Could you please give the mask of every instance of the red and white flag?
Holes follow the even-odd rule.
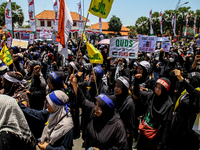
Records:
[[[58,47],[58,54],[59,52],[62,56],[63,54],[65,58],[68,58],[68,51],[67,42],[70,31],[73,24],[73,21],[69,10],[65,2],[65,0],[60,0],[59,11],[59,17],[58,28],[58,32],[57,36],[56,41],[59,42]]]
[[[151,8],[149,17],[150,21],[150,35],[153,36],[154,32],[153,34],[152,21],[152,10]]]
[[[99,19],[99,23],[100,33],[102,33],[102,21],[100,17]]]
[[[160,29],[161,35],[163,34],[162,27],[162,11],[160,11],[159,14],[160,25]]]
[[[186,26],[184,34],[185,38],[187,33],[188,22],[189,14],[187,14],[186,19]]]

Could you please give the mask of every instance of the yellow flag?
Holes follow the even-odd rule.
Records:
[[[110,10],[111,10],[112,4],[114,0],[92,0],[89,8],[88,12],[98,17],[106,19],[109,14]]]
[[[12,56],[11,55],[6,45],[5,44],[0,53],[0,59],[8,66],[12,64],[13,62]]]
[[[101,53],[100,54],[99,50],[96,49],[93,45],[88,42],[86,38],[85,33],[83,33],[83,38],[86,42],[88,55],[90,62],[91,63],[96,63],[103,64],[103,57]]]
[[[198,32],[195,36],[196,38],[198,36]]]
[[[1,38],[5,41],[6,40],[6,36],[5,35]]]

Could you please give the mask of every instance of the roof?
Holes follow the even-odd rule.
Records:
[[[112,31],[108,31],[109,26],[108,23],[109,22],[102,22],[102,33],[105,34],[117,34],[117,32]],[[129,33],[130,29],[123,26],[122,25],[121,30],[120,32],[122,36],[128,36],[128,31]],[[90,29],[95,29],[99,30],[99,23],[97,23],[91,26],[90,25]]]
[[[107,32],[109,27],[108,23],[109,22],[102,22],[102,30],[107,30]],[[98,29],[99,31],[99,23],[97,23],[91,26],[90,25],[90,29]],[[126,31],[127,33],[130,29],[123,26],[121,27],[121,31]]]
[[[55,19],[55,14],[54,10],[45,10],[35,16],[35,18],[42,19]],[[73,20],[79,20],[79,14],[75,12],[70,12],[72,19]],[[85,16],[84,19],[85,20],[86,20]],[[82,18],[83,20],[83,17]]]

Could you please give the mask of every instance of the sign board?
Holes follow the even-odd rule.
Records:
[[[30,34],[29,40],[29,44],[33,44],[34,38],[34,34]]]
[[[12,41],[11,42],[12,38],[10,37],[8,38],[7,39],[7,47],[11,47]]]
[[[157,39],[157,36],[145,36],[141,35],[140,37],[139,44],[139,51],[146,52],[154,53],[155,51]]]
[[[200,47],[200,39],[197,39],[197,46]]]
[[[20,46],[21,48],[25,48],[26,49],[28,45],[28,41],[25,40],[13,39],[12,43],[12,47],[15,46]]]
[[[42,28],[42,30],[40,32],[40,38],[46,38],[44,39],[52,38],[52,31],[51,33],[52,29],[48,29]]]
[[[167,42],[162,42],[161,48],[163,48],[165,52],[169,52],[170,51],[171,43]]]
[[[114,38],[110,39],[110,44],[109,57],[115,57],[128,58],[137,59],[138,55],[138,48],[139,42],[138,42],[134,39],[126,39],[122,37],[117,37],[119,38]]]
[[[30,35],[30,33],[20,33],[20,38],[21,40],[25,40],[29,41]]]

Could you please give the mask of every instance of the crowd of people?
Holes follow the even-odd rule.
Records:
[[[74,145],[72,141],[81,137],[83,140],[82,146],[86,149],[113,150],[133,150],[133,142],[137,142],[136,148],[139,150],[154,150],[158,149],[167,150],[199,150],[199,144],[198,134],[193,130],[194,122],[200,111],[200,48],[198,48],[196,42],[190,43],[186,46],[176,43],[170,48],[170,52],[164,52],[163,48],[156,47],[155,53],[150,53],[138,52],[138,58],[134,59],[109,57],[109,45],[102,45],[98,44],[94,46],[101,52],[103,59],[103,64],[95,64],[92,66],[89,60],[85,43],[78,44],[80,41],[74,42],[71,38],[68,44],[68,59],[58,53],[57,47],[53,44],[48,44],[44,41],[35,41],[34,44],[29,44],[27,49],[22,49],[20,46],[8,47],[14,63],[7,67],[1,60],[0,65],[0,81],[1,79],[0,91],[0,150],[12,150],[18,148],[24,150],[35,150],[37,145],[42,150],[72,150]],[[1,50],[6,42],[6,41],[1,44]],[[78,53],[79,45],[81,45],[80,49],[80,53]]]

